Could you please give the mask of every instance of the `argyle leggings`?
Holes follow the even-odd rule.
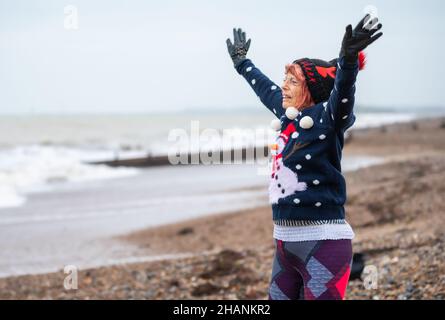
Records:
[[[323,300],[333,299],[338,300],[344,299],[349,278],[352,261],[352,247],[351,240],[327,240],[311,241],[291,242],[274,239],[275,245],[275,251],[272,271],[272,275],[269,288],[269,300],[314,300],[318,299]]]

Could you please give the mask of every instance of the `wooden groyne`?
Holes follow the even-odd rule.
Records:
[[[172,163],[167,155],[160,155],[158,156],[148,155],[144,157],[121,159],[117,158],[110,160],[88,162],[88,164],[105,165],[112,167],[148,167],[172,165],[183,164],[212,164],[205,160],[209,158],[214,160],[213,164],[231,163],[240,162],[244,162],[248,160],[255,160],[261,158],[269,158],[269,146],[263,146],[238,149],[224,150],[217,151],[215,155],[211,152],[193,153],[188,153],[185,157],[184,161],[180,163]],[[352,131],[345,135],[345,144],[349,142],[352,138]]]
[[[219,164],[226,163],[226,161],[230,161],[230,163],[240,162],[244,162],[247,160],[253,160],[261,158],[269,157],[269,146],[258,147],[254,147],[238,149],[225,150],[214,152],[189,153],[181,158],[181,160],[186,160],[179,163],[171,161],[167,155],[162,155],[158,156],[148,155],[144,157],[125,159],[120,159],[118,158],[111,160],[88,162],[88,164],[103,165],[114,167],[146,167],[161,166],[177,164]],[[209,163],[209,159],[213,160]]]

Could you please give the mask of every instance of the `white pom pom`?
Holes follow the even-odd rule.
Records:
[[[279,119],[276,119],[272,120],[270,125],[273,130],[278,131],[281,129],[281,121]]]
[[[294,107],[289,107],[287,108],[285,113],[288,119],[293,120],[297,117],[298,113],[298,110]]]
[[[306,129],[310,129],[313,125],[314,123],[312,118],[308,116],[306,116],[302,118],[299,123],[301,128]]]

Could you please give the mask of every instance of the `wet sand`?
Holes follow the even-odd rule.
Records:
[[[365,253],[365,262],[378,272],[377,288],[366,289],[361,279],[350,281],[347,299],[445,299],[445,205],[443,196],[445,189],[445,118],[439,118],[353,131],[351,140],[345,148],[344,155],[373,155],[385,158],[385,163],[345,173],[347,183],[348,199],[346,205],[347,218],[357,235],[353,242],[354,252]],[[0,298],[47,299],[92,299],[266,299],[272,264],[273,250],[271,211],[268,205],[260,208],[236,211],[228,214],[218,214],[136,232],[113,239],[124,244],[134,246],[151,254],[191,254],[190,257],[151,262],[133,263],[83,270],[79,274],[79,290],[66,292],[63,287],[64,272],[4,278],[0,280]]]

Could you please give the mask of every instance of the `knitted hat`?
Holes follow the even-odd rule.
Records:
[[[327,101],[334,86],[337,63],[338,59],[334,59],[328,62],[323,60],[317,59],[304,58],[293,61],[294,64],[298,64],[301,68],[305,77],[308,88],[315,103]],[[359,70],[363,70],[365,65],[365,56],[364,52],[359,52]]]

